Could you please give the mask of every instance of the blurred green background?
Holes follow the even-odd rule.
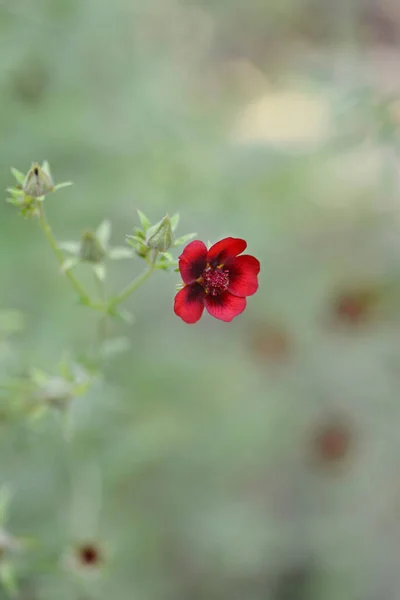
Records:
[[[246,238],[249,252],[261,260],[260,288],[242,315],[228,325],[206,316],[195,326],[184,325],[171,310],[179,274],[159,272],[125,304],[137,316],[133,326],[113,322],[110,334],[130,337],[131,348],[106,363],[104,378],[71,405],[68,439],[58,412],[34,422],[7,417],[8,406],[0,425],[1,482],[13,488],[6,529],[13,535],[34,540],[20,552],[0,552],[0,575],[6,584],[0,595],[6,599],[10,564],[19,582],[14,596],[23,600],[84,600],[114,597],[119,600],[391,600],[400,598],[400,404],[400,334],[399,105],[400,7],[395,0],[246,0],[148,0],[0,0],[1,188],[11,185],[10,165],[27,172],[32,161],[49,160],[56,181],[73,180],[74,186],[46,198],[47,212],[58,239],[78,239],[83,229],[96,226],[106,217],[113,222],[112,244],[121,244],[137,222],[138,207],[154,221],[180,210],[180,232],[197,231],[199,239],[216,241],[228,235]],[[23,220],[10,204],[1,204],[0,266],[2,281],[1,308],[22,310],[26,324],[3,353],[2,376],[23,375],[32,365],[55,374],[65,351],[76,357],[91,343],[97,316],[77,304],[35,220]],[[139,260],[114,263],[106,286],[114,291],[143,269]],[[76,272],[91,285],[90,274],[82,267]]]

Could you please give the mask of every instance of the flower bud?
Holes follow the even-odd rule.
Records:
[[[156,250],[160,252],[166,252],[173,244],[174,239],[171,222],[169,215],[166,215],[160,222],[150,228],[147,232],[147,246]]]
[[[94,263],[99,263],[105,258],[106,254],[104,250],[101,246],[94,232],[90,230],[83,232],[82,236],[80,248],[79,255],[82,261]]]
[[[27,174],[23,186],[23,190],[26,195],[36,198],[42,197],[43,196],[54,190],[54,185],[49,173],[44,170],[38,163],[33,163],[31,168]]]

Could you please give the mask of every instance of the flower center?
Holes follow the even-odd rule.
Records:
[[[202,277],[202,284],[206,292],[213,296],[217,296],[221,294],[228,288],[229,282],[229,271],[225,270],[224,272],[220,267],[215,269],[211,267],[207,267],[203,272]]]

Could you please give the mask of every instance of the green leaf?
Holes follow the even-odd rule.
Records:
[[[25,180],[25,174],[16,169],[12,167],[11,170],[11,172],[12,174],[19,184],[23,185]]]
[[[173,255],[168,252],[163,252],[161,256],[161,259],[165,259],[165,260],[170,262],[174,261]]]
[[[113,260],[125,259],[126,258],[131,258],[133,257],[133,253],[129,248],[123,247],[115,247],[111,249],[110,249],[108,253],[108,257]]]
[[[144,246],[144,239],[139,237],[140,236],[132,235],[134,236],[128,235],[127,236],[127,243],[132,246],[137,247],[137,245]]]
[[[65,181],[67,182],[62,182],[55,185],[54,187],[54,191],[57,191],[63,188],[68,187],[73,185],[73,183],[69,181]]]
[[[94,272],[96,277],[101,281],[104,281],[106,277],[106,270],[105,265],[101,263],[97,263],[92,266]]]
[[[151,224],[150,220],[149,220],[143,212],[139,210],[137,210],[138,215],[143,229],[146,233],[149,228],[150,228]]]
[[[173,215],[170,220],[171,224],[172,230],[174,233],[180,221],[180,215],[181,214],[177,213]]]
[[[24,197],[25,195],[25,193],[23,191],[16,188],[12,188],[6,188],[6,191],[9,192],[12,196],[17,197]]]
[[[51,179],[51,174],[49,162],[46,160],[44,160],[42,165],[42,169]]]
[[[99,226],[96,231],[96,236],[103,248],[107,248],[110,239],[111,233],[111,225],[110,221],[106,219]]]
[[[81,261],[76,257],[72,258],[70,258],[64,261],[61,268],[62,271],[65,272],[75,267]]]
[[[139,239],[144,240],[146,239],[146,235],[145,234],[139,227],[135,227],[134,230],[134,235],[138,237]]]
[[[72,254],[77,255],[79,254],[80,247],[80,243],[79,242],[71,241],[67,241],[65,242],[61,242],[58,244],[59,248],[68,252]]]
[[[174,246],[177,246],[182,245],[188,242],[197,236],[197,233],[189,233],[191,234],[187,234],[180,237],[175,240]]]

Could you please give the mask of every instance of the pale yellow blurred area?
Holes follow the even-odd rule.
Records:
[[[249,104],[239,115],[233,129],[233,136],[240,143],[264,142],[281,146],[289,146],[297,148],[310,148],[320,143],[328,138],[331,128],[330,108],[326,99],[321,95],[303,92],[296,90],[278,90],[269,91]]]

